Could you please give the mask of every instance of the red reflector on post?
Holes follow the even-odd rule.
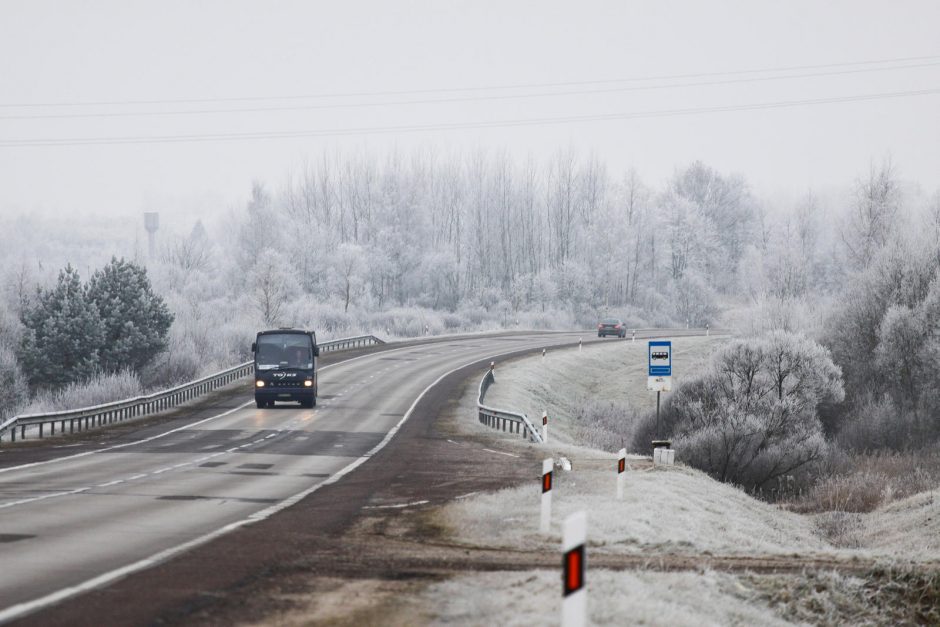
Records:
[[[552,472],[543,474],[542,480],[542,493],[549,492],[552,488]]]
[[[618,473],[623,473],[625,470],[625,459],[621,458],[618,461]]]
[[[565,553],[563,566],[564,596],[567,596],[584,588],[584,545],[581,545]]]

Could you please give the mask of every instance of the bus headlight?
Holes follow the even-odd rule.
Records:
[[[313,381],[308,379],[304,381],[304,386],[307,387],[312,387],[313,385]]]
[[[265,382],[262,380],[257,380],[255,383],[256,387],[261,388],[265,386]]]

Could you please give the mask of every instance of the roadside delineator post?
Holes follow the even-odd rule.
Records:
[[[547,412],[543,410],[542,423],[542,435],[543,443],[548,443],[548,419]]]
[[[635,328],[632,332],[632,337],[631,339],[634,344],[636,340],[636,330]]]
[[[582,350],[582,338],[579,337],[579,352],[583,351]]]
[[[706,337],[708,337],[709,336],[710,328],[708,323],[706,323],[705,327],[706,333]]]
[[[543,459],[542,470],[542,489],[541,508],[540,531],[543,533],[548,533],[550,529],[551,507],[551,494],[553,479],[553,458]]]
[[[587,623],[587,592],[585,587],[586,557],[585,553],[586,541],[587,515],[583,510],[572,514],[565,519],[563,529],[563,593],[561,627],[584,627]]]
[[[543,347],[542,354],[543,360],[546,356],[546,349],[544,348]]]
[[[618,453],[617,476],[617,499],[619,500],[623,499],[625,478],[626,459],[626,452],[625,448],[621,448]]]

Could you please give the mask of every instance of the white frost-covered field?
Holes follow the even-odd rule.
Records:
[[[623,501],[615,500],[615,452],[586,448],[573,441],[571,419],[578,400],[598,394],[646,409],[656,397],[645,390],[645,342],[627,342],[562,351],[497,365],[496,380],[487,397],[487,404],[524,411],[534,420],[544,408],[551,416],[549,444],[533,446],[519,437],[486,428],[473,419],[473,398],[464,398],[465,430],[491,435],[494,449],[511,452],[521,447],[540,446],[546,457],[566,457],[573,463],[571,472],[556,467],[551,533],[538,533],[540,491],[534,467],[532,485],[471,496],[448,505],[438,515],[460,544],[560,552],[561,524],[566,515],[581,510],[588,512],[589,528],[588,560],[591,554],[645,554],[870,557],[895,564],[940,557],[940,503],[935,504],[936,492],[919,494],[867,515],[853,515],[855,548],[833,547],[825,538],[814,516],[796,514],[750,497],[739,489],[715,481],[699,471],[681,466],[653,469],[632,455]],[[596,624],[667,624],[672,625],[787,624],[740,576],[707,571],[672,573],[639,571],[617,572],[596,569],[588,574],[591,620]],[[462,624],[551,624],[558,620],[560,572],[530,571],[465,575],[428,588],[425,599],[440,622]],[[678,375],[689,371],[721,338],[691,338],[675,340],[675,366]],[[860,584],[855,578],[832,575],[841,587],[856,590]]]

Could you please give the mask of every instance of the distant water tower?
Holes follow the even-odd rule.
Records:
[[[148,246],[149,258],[152,259],[155,257],[156,249],[156,234],[159,228],[159,213],[155,212],[145,212],[144,215],[145,228],[148,234]]]

